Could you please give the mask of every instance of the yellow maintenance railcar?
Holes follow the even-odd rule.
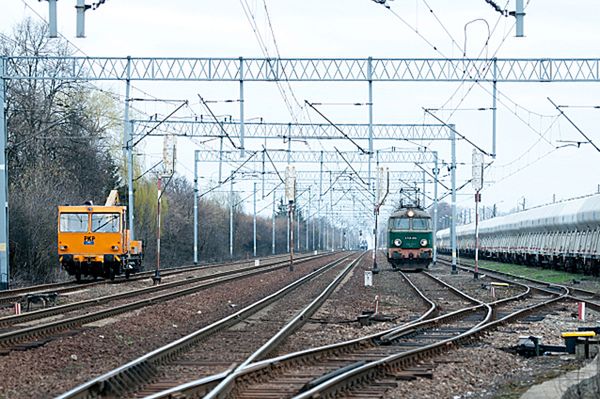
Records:
[[[103,277],[113,279],[117,275],[124,273],[128,278],[131,273],[141,270],[141,265],[143,254],[141,241],[131,240],[130,231],[126,228],[127,210],[125,206],[119,206],[116,191],[112,191],[105,205],[94,205],[90,202],[79,206],[58,206],[58,254],[61,265],[69,274],[74,275],[79,282],[82,276]]]

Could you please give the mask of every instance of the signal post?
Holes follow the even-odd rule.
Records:
[[[474,279],[478,279],[479,275],[478,265],[479,245],[479,214],[478,210],[481,199],[481,194],[480,192],[483,186],[483,154],[475,149],[473,149],[472,161],[473,173],[472,185],[475,191],[475,264]]]
[[[294,204],[296,192],[296,172],[294,167],[288,165],[286,168],[285,191],[287,202],[288,200],[288,220],[290,225],[289,232],[289,246],[290,256],[289,271],[294,271],[293,261],[294,263],[294,227],[293,223],[294,219]]]

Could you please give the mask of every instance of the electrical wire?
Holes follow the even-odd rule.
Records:
[[[86,82],[89,87],[102,93],[107,95],[113,99],[122,102],[125,100],[125,96],[120,94],[109,91],[89,82]],[[80,54],[93,60],[97,65],[102,66],[99,62],[95,60],[86,53],[79,47],[66,37],[62,33],[58,32],[59,37],[66,42],[75,52]],[[156,102],[170,103],[173,101],[167,100],[163,100],[131,84],[129,85],[132,92],[136,91],[148,97],[152,98],[152,100]],[[28,9],[43,22],[48,25],[48,21],[24,0],[21,0],[25,7]],[[129,105],[130,109],[141,114],[148,114],[148,112]],[[120,120],[124,122],[124,118]]]
[[[428,4],[426,0],[422,0],[422,1],[425,5],[431,14],[439,24],[450,39],[454,46],[455,45],[463,54],[466,48],[466,47],[461,48],[460,46],[446,27],[437,15],[433,10],[431,6]]]
[[[259,44],[260,49],[263,54],[267,59],[271,59],[267,46],[259,31],[255,16],[247,2],[247,0],[239,0],[247,19],[250,24],[254,34]],[[296,120],[295,112],[291,103],[283,87],[278,80],[276,83],[283,100],[293,120]]]

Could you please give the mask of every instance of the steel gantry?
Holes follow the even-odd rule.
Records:
[[[128,77],[133,80],[192,81],[366,81],[441,81],[458,82],[462,81],[499,82],[600,81],[600,58],[495,58],[491,59],[451,58],[291,58],[243,58],[145,57],[104,57],[23,56],[19,57],[7,57],[7,79],[31,79],[26,69],[20,67],[19,61],[47,62],[53,64],[59,62],[65,67],[57,71],[50,68],[41,69],[42,74],[34,77],[38,79],[79,80],[124,80]]]
[[[329,163],[344,164],[347,162],[353,164],[368,163],[367,156],[357,151],[291,151],[277,149],[273,150],[269,149],[267,151],[272,161],[278,163],[287,163],[289,159],[291,163],[311,163],[318,164],[322,162]],[[400,149],[396,150],[380,150],[376,151],[379,158],[379,162],[387,164],[400,163],[406,163],[410,164],[421,163],[434,163],[434,158],[432,152],[428,151]],[[198,162],[207,162],[238,161],[237,152],[233,151],[204,150],[199,153]],[[262,150],[253,153],[258,154],[262,152]]]
[[[189,58],[40,56],[20,57],[2,56],[0,60],[0,100],[2,107],[0,114],[0,188],[0,202],[5,208],[0,214],[0,288],[7,288],[9,276],[8,219],[8,179],[5,155],[7,134],[5,113],[6,101],[6,80],[34,80],[124,81],[126,85],[124,139],[130,175],[132,171],[132,132],[129,122],[129,89],[132,81],[222,81],[239,82],[240,94],[240,121],[239,132],[242,155],[244,151],[245,124],[244,117],[244,82],[277,82],[282,81],[305,82],[368,82],[369,158],[373,157],[373,82],[487,82],[493,85],[493,104],[496,103],[496,84],[502,82],[600,82],[600,58],[558,59],[466,59],[423,58],[419,59],[359,58]],[[492,111],[493,146],[492,155],[496,154],[496,109],[495,104]],[[133,236],[133,189],[129,187],[130,223]],[[38,65],[33,71],[28,66],[33,64]]]
[[[307,220],[315,215],[319,221],[322,215],[332,215],[334,205],[336,209],[335,215],[340,213],[338,204],[343,200],[353,200],[353,214],[355,210],[354,202],[359,201],[361,210],[369,209],[372,194],[367,185],[364,172],[349,171],[348,165],[344,170],[323,170],[324,163],[335,163],[342,167],[350,162],[357,164],[369,162],[365,156],[357,157],[358,152],[322,151],[318,152],[298,151],[290,154],[286,151],[272,151],[266,149],[262,150],[270,153],[273,169],[276,163],[286,163],[290,161],[296,164],[310,164],[321,163],[320,171],[308,170],[297,170],[296,179],[301,188],[306,187],[299,195],[297,199],[308,191],[309,198],[304,202],[312,204],[311,187],[319,181],[318,192],[314,194],[319,206],[313,215],[309,208]],[[199,220],[198,200],[200,195],[198,164],[203,162],[214,163],[229,160],[240,162],[235,151],[195,150],[194,158],[194,262],[198,264]],[[376,151],[378,162],[407,164],[434,163],[434,185],[437,178],[437,152],[417,150]],[[204,192],[208,193],[228,182],[231,185],[236,176],[248,176],[262,180],[264,197],[265,180],[271,183],[268,196],[272,194],[273,208],[275,214],[275,201],[278,187],[283,184],[281,175],[276,169],[267,171],[263,160],[262,168],[246,171],[237,168],[222,181],[220,176],[216,186]],[[391,171],[393,190],[397,191],[401,188],[418,181],[423,183],[424,188],[426,181],[426,174],[422,171]],[[230,211],[230,251],[233,256],[233,217]],[[331,211],[327,212],[327,207],[323,208],[323,198],[327,198],[328,192]],[[338,184],[345,180],[358,188],[354,189]],[[256,210],[256,181],[253,190],[254,205],[252,209]],[[329,185],[323,190],[324,174],[329,178]],[[352,191],[360,193],[364,198],[357,198],[349,195]],[[275,228],[273,219],[273,227],[272,248],[275,248]],[[433,198],[434,208],[437,210],[437,198]],[[248,153],[248,159],[252,158],[254,154]],[[335,192],[336,197],[334,202],[333,196]],[[300,237],[298,232],[298,246]],[[319,231],[323,230],[321,225]]]
[[[246,139],[289,139],[308,140],[312,139],[321,140],[345,140],[349,137],[355,140],[369,140],[369,132],[372,127],[372,140],[425,140],[432,141],[448,139],[448,127],[443,124],[375,124],[371,126],[364,124],[336,123],[335,127],[328,123],[301,123],[245,122],[244,130]],[[211,137],[218,138],[224,136],[223,129],[231,138],[238,138],[242,135],[240,121],[229,120],[221,121],[213,121],[199,118],[192,120],[167,120],[163,121],[149,120],[131,120],[135,136],[144,136],[147,131],[157,131],[157,133],[150,133],[146,136],[160,136],[167,133],[185,137]],[[342,130],[347,135],[342,137],[338,129]]]

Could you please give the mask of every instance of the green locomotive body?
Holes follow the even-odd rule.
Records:
[[[433,245],[432,222],[430,215],[420,207],[402,207],[391,215],[388,220],[387,241],[387,258],[393,269],[422,271],[427,268],[432,261],[433,251]]]

